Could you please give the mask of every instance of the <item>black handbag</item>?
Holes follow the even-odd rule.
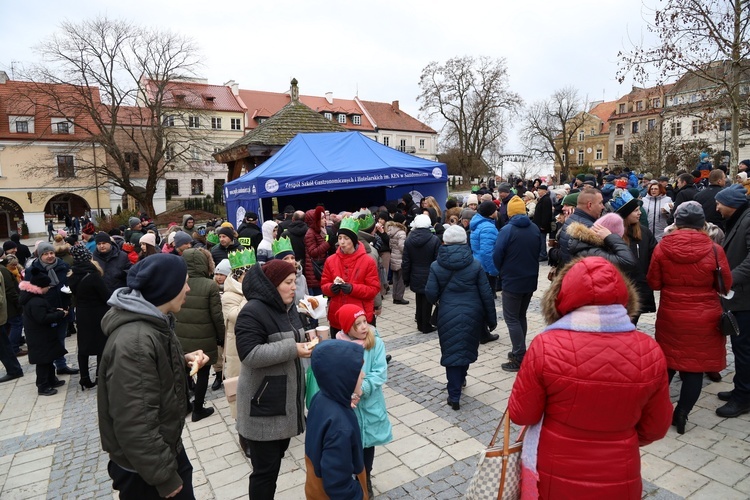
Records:
[[[734,315],[730,310],[726,309],[723,302],[720,297],[723,312],[720,318],[719,326],[721,331],[724,336],[739,336],[740,332],[738,323]],[[721,275],[721,268],[719,264],[718,257],[715,246],[712,246],[714,252],[716,263],[716,269],[715,271],[717,278],[720,294],[725,294],[727,291],[724,286],[723,279]]]
[[[319,281],[321,279],[323,272],[325,261],[326,260],[317,260],[311,259],[312,266],[315,279]]]

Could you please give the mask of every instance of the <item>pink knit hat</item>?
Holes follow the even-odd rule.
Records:
[[[619,215],[615,213],[608,213],[597,220],[596,223],[608,229],[612,233],[622,237],[624,233],[624,223],[623,218]]]

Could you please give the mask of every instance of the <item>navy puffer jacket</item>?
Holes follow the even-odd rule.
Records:
[[[404,282],[409,284],[410,289],[416,293],[425,293],[424,291],[430,270],[430,265],[434,262],[437,257],[440,246],[440,240],[428,228],[418,228],[412,230],[408,235],[405,242],[402,263],[402,269],[404,277]]]
[[[437,260],[431,266],[425,292],[427,299],[433,303],[439,303],[437,327],[442,356],[441,366],[467,366],[477,359],[480,339],[486,327],[492,330],[497,326],[497,317],[493,293],[481,264],[474,258],[468,246],[459,244],[440,247]]]

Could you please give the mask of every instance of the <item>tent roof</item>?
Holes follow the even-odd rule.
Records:
[[[351,189],[376,186],[389,186],[447,181],[447,169],[444,163],[435,162],[398,151],[375,141],[358,132],[328,132],[324,133],[300,133],[274,156],[248,173],[225,185],[225,197],[246,194],[252,197],[265,197],[306,193],[347,188]]]

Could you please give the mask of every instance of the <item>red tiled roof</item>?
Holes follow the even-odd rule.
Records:
[[[616,108],[617,102],[615,101],[610,101],[608,102],[603,102],[599,104],[590,110],[589,114],[593,115],[599,118],[603,123],[602,128],[599,133],[602,134],[609,134],[609,124],[608,119],[614,112]]]
[[[430,133],[436,133],[435,130],[404,112],[399,109],[397,100],[392,104],[369,101],[360,101],[372,118],[379,129],[385,129],[407,131]]]
[[[232,92],[231,88],[227,86],[206,84],[196,82],[175,81],[167,83],[164,93],[163,103],[165,107],[196,109],[210,111],[244,112],[245,111]],[[156,92],[156,85],[152,80],[145,83],[146,92],[151,95]]]
[[[96,132],[96,128],[93,121],[82,108],[78,108],[72,103],[80,100],[82,89],[71,85],[38,83],[25,81],[7,80],[4,84],[0,84],[0,139],[13,140],[50,140],[62,142],[88,140],[90,135],[85,129]],[[34,116],[34,133],[11,133],[9,116]],[[62,134],[52,133],[52,118],[68,118],[74,123],[73,134]],[[95,102],[99,101],[99,90],[95,88],[91,90]],[[66,103],[61,106],[60,102]]]

